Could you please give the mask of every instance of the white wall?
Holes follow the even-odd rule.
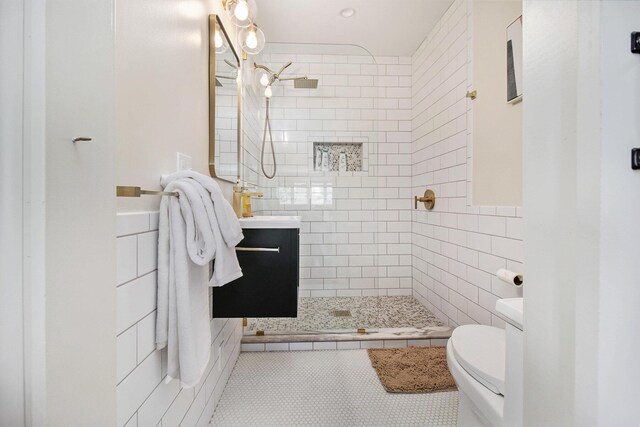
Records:
[[[640,252],[637,248],[639,233],[635,225],[640,214],[640,201],[631,195],[637,193],[638,173],[630,169],[629,153],[639,139],[637,94],[640,59],[629,52],[629,33],[634,31],[640,8],[637,2],[546,2],[525,0],[525,52],[524,81],[527,100],[524,116],[525,178],[527,285],[525,289],[525,419],[527,425],[582,426],[636,425],[640,416],[636,388],[640,378],[636,357],[639,352],[637,269]],[[544,196],[546,204],[538,203]]]
[[[576,344],[575,335],[576,328],[575,309],[576,274],[581,266],[576,256],[576,243],[578,210],[576,192],[578,188],[576,155],[580,150],[576,135],[579,124],[577,113],[578,41],[578,7],[575,1],[549,2],[525,1],[523,10],[524,22],[524,92],[527,98],[524,113],[524,197],[527,220],[525,227],[525,255],[527,262],[525,293],[525,389],[524,400],[525,424],[533,426],[542,425],[557,426],[574,424],[575,373],[574,366]],[[598,199],[598,187],[593,189],[592,198]],[[597,245],[597,236],[593,236],[589,243]],[[591,280],[581,285],[593,284]]]
[[[466,91],[473,89],[473,42],[471,29],[473,21],[473,1],[457,0],[412,57],[412,186],[414,195],[422,195],[427,188],[434,190],[437,198],[435,210],[427,211],[420,205],[413,213],[413,293],[423,304],[451,326],[469,323],[477,323],[500,326],[505,323],[495,315],[495,301],[500,298],[521,296],[521,291],[498,280],[495,276],[496,269],[505,268],[519,272],[523,271],[523,226],[522,209],[514,207],[479,207],[471,205],[473,129],[470,125],[474,103],[465,97]]]
[[[0,169],[2,173],[0,184],[0,193],[4,196],[0,205],[0,269],[2,276],[0,287],[0,338],[5,350],[0,353],[0,425],[23,425],[25,420],[24,384],[25,378],[24,364],[23,283],[23,174],[24,72],[24,6],[22,2],[1,2],[0,7],[0,63],[13,65],[0,67],[0,150]]]
[[[116,50],[117,154],[117,185],[133,185],[148,189],[160,189],[160,175],[176,172],[176,151],[192,156],[194,170],[208,175],[208,14],[218,13],[231,39],[235,40],[235,29],[219,1],[210,2],[206,0],[184,1],[133,1],[116,0]],[[159,205],[159,197],[145,197],[138,199],[118,199],[118,212],[156,210]],[[228,196],[231,191],[231,184],[219,181]]]
[[[522,112],[523,102],[512,104],[506,103],[507,74],[506,29],[514,20],[522,14],[522,0],[478,0],[473,3],[474,17],[472,28],[473,36],[473,57],[479,59],[473,62],[473,85],[471,90],[476,90],[478,94],[473,103],[473,113],[468,125],[473,127],[474,138],[473,145],[473,205],[522,206]]]
[[[598,425],[626,425],[637,424],[640,417],[637,386],[640,382],[640,369],[637,362],[640,351],[640,293],[638,276],[640,231],[637,226],[640,215],[640,200],[638,191],[640,186],[640,172],[631,170],[629,163],[631,147],[640,147],[640,105],[638,101],[640,92],[640,55],[629,53],[629,33],[639,30],[640,2],[603,1],[601,13],[602,67],[602,124],[601,211],[602,219],[600,232],[601,254],[599,317],[601,335],[598,353],[600,359],[598,405]],[[626,371],[620,376],[621,366]]]
[[[116,364],[115,343],[115,199],[115,150],[114,53],[113,1],[89,0],[80,2],[46,2],[46,37],[45,114],[46,122],[45,135],[46,163],[44,168],[46,188],[45,260],[46,300],[46,422],[50,426],[83,425],[114,425],[116,402],[114,393]],[[91,142],[74,144],[70,141],[77,136],[93,137]],[[40,169],[33,171],[33,177],[40,177]]]
[[[203,0],[185,2],[176,0],[135,2],[116,0],[116,34],[117,174],[118,185],[133,185],[148,189],[159,189],[160,175],[176,171],[176,151],[192,156],[194,170],[208,175],[208,14],[217,12],[232,40],[235,36],[235,28],[230,22],[220,3]],[[193,389],[181,389],[176,379],[165,385],[161,351],[154,351],[155,329],[157,242],[157,214],[160,198],[151,196],[138,199],[118,199],[117,280],[117,339],[117,426],[155,425],[161,420],[164,425],[207,425],[239,353],[241,334],[241,319],[216,319],[210,322],[213,342],[210,362],[200,384]],[[231,184],[218,180],[228,198],[231,192]]]

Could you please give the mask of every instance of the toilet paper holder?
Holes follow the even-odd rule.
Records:
[[[435,206],[436,198],[435,194],[432,190],[428,189],[424,193],[424,197],[414,196],[414,209],[418,209],[418,202],[422,202],[427,210],[432,210]]]

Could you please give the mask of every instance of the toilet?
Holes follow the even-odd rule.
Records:
[[[523,298],[499,299],[496,304],[497,313],[506,323],[505,329],[482,325],[463,325],[454,330],[447,344],[447,360],[450,372],[459,388],[458,427],[515,427],[523,425],[522,397],[523,391],[522,383],[523,373]]]

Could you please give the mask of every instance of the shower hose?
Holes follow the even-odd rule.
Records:
[[[275,177],[277,167],[274,146],[271,129],[270,122],[269,112],[270,106],[270,99],[266,97],[266,108],[265,123],[261,151],[261,167],[263,173],[267,179],[271,179]],[[271,152],[273,161],[273,171],[270,176],[265,169],[264,157],[266,145],[267,128],[268,130],[271,148]]]

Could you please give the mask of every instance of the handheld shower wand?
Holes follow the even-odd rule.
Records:
[[[262,144],[261,149],[261,158],[260,156],[261,168],[263,173],[268,180],[274,178],[277,170],[277,164],[274,145],[272,135],[270,121],[269,117],[270,97],[266,97],[266,110],[265,121]],[[264,156],[265,152],[266,140],[267,129],[268,129],[273,163],[273,170],[270,176],[265,169]]]
[[[265,91],[266,103],[265,123],[261,148],[261,154],[260,159],[262,172],[267,179],[271,179],[275,177],[277,169],[277,164],[270,122],[270,109],[271,85],[278,81],[294,80],[295,81],[303,79],[306,80],[307,76],[301,77],[295,77],[281,78],[280,75],[285,69],[292,65],[292,61],[290,61],[282,66],[279,71],[275,72],[266,66],[264,65],[254,63],[253,69],[260,69],[265,70],[268,74],[268,78]],[[271,150],[271,154],[273,162],[273,170],[271,174],[266,171],[264,161],[267,131],[269,135]]]

